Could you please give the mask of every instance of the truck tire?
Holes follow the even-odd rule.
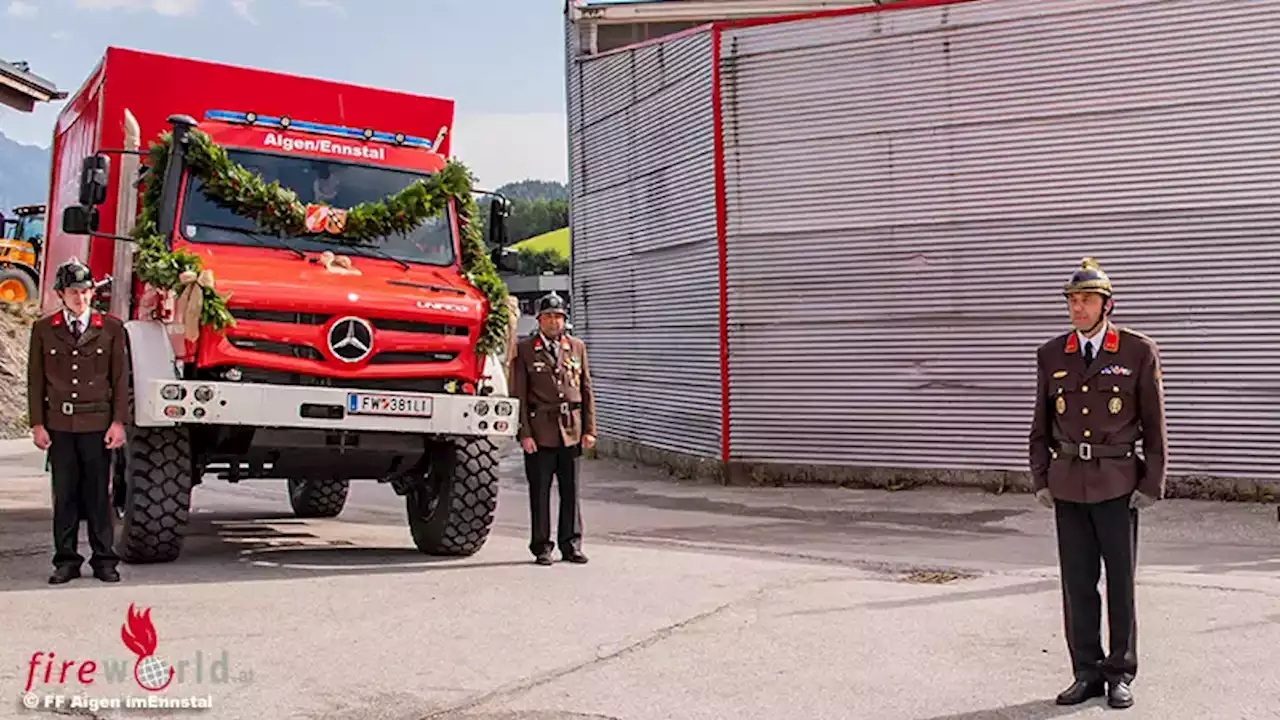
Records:
[[[441,451],[424,481],[412,485],[406,494],[406,508],[411,535],[419,551],[428,555],[469,556],[479,551],[485,543],[495,518],[499,485],[499,452],[497,446],[488,439],[453,440],[440,446]]]
[[[37,297],[37,291],[36,284],[28,273],[13,267],[0,268],[0,302],[22,305],[35,302]]]
[[[127,444],[124,448],[124,474],[123,501],[116,530],[116,553],[127,563],[148,563],[171,562],[180,555],[188,523],[193,475],[192,454],[186,428],[140,428],[130,426],[128,430]]]
[[[343,510],[349,492],[349,481],[344,479],[301,479],[289,478],[287,484],[291,506],[297,518],[330,518],[338,516]]]

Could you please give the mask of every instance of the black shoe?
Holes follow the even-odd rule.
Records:
[[[1108,695],[1108,706],[1119,709],[1131,707],[1134,703],[1134,698],[1132,692],[1127,683],[1121,681],[1110,683]]]
[[[1088,681],[1078,680],[1067,689],[1058,695],[1056,699],[1056,705],[1074,705],[1082,703],[1092,698],[1104,696],[1105,692],[1105,684],[1099,681]]]
[[[49,578],[48,583],[53,585],[66,583],[81,576],[80,568],[76,567],[65,566],[57,568]]]
[[[588,562],[588,558],[580,552],[564,554],[563,559],[567,562],[575,564],[585,564]]]
[[[545,554],[540,554],[535,557],[535,563],[539,565],[548,566],[553,565],[553,559],[549,553],[543,553]]]
[[[118,572],[115,568],[102,568],[94,570],[94,577],[103,582],[112,583],[120,582],[120,576]]]

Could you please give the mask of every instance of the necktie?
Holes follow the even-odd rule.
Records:
[[[71,330],[73,335],[76,339],[80,339],[81,333],[80,323],[79,319],[75,319],[71,321]]]
[[[1086,367],[1090,366],[1093,362],[1094,356],[1093,343],[1086,343],[1084,351],[1084,358]]]

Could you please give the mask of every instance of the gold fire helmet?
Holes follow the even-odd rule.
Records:
[[[1075,271],[1064,287],[1064,295],[1076,292],[1091,292],[1099,294],[1106,298],[1111,298],[1113,294],[1111,282],[1107,275],[1092,257],[1086,257],[1082,260],[1080,268]]]

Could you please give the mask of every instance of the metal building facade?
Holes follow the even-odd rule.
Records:
[[[722,404],[720,388],[719,293],[711,91],[710,35],[702,33],[570,63],[567,88],[570,162],[573,312],[576,331],[588,344],[591,373],[599,401],[597,425],[601,435],[664,450],[708,457],[720,455]],[[575,33],[569,31],[571,59]]]
[[[1206,2],[1186,0],[906,2],[903,7],[774,21],[719,24],[659,45],[669,51],[709,42],[715,58],[704,126],[682,123],[689,138],[715,133],[716,206],[725,281],[720,315],[725,337],[727,397],[697,393],[698,408],[727,404],[727,448],[709,448],[710,433],[677,449],[733,462],[875,468],[1025,471],[1037,345],[1068,329],[1060,287],[1084,255],[1096,256],[1117,286],[1117,322],[1151,335],[1162,347],[1170,440],[1170,474],[1280,480],[1280,223],[1280,78],[1280,0]],[[630,219],[617,228],[584,220],[600,207],[574,181],[574,241],[593,261],[575,260],[575,274],[626,273],[628,288],[666,285],[669,268],[657,263],[602,264],[599,251],[661,218],[672,236],[704,227],[694,209],[627,207]],[[616,69],[606,86],[580,90],[572,106],[616,109],[630,101],[625,75]],[[574,149],[574,175],[606,172],[621,160],[600,144]],[[652,351],[609,330],[600,335],[611,358]],[[628,408],[635,394],[609,398],[602,386],[601,407]],[[578,63],[582,69],[648,50],[651,46]],[[617,428],[646,443],[645,425]],[[693,275],[718,290],[714,269]],[[664,358],[683,347],[673,333]],[[689,189],[680,176],[667,194]]]

